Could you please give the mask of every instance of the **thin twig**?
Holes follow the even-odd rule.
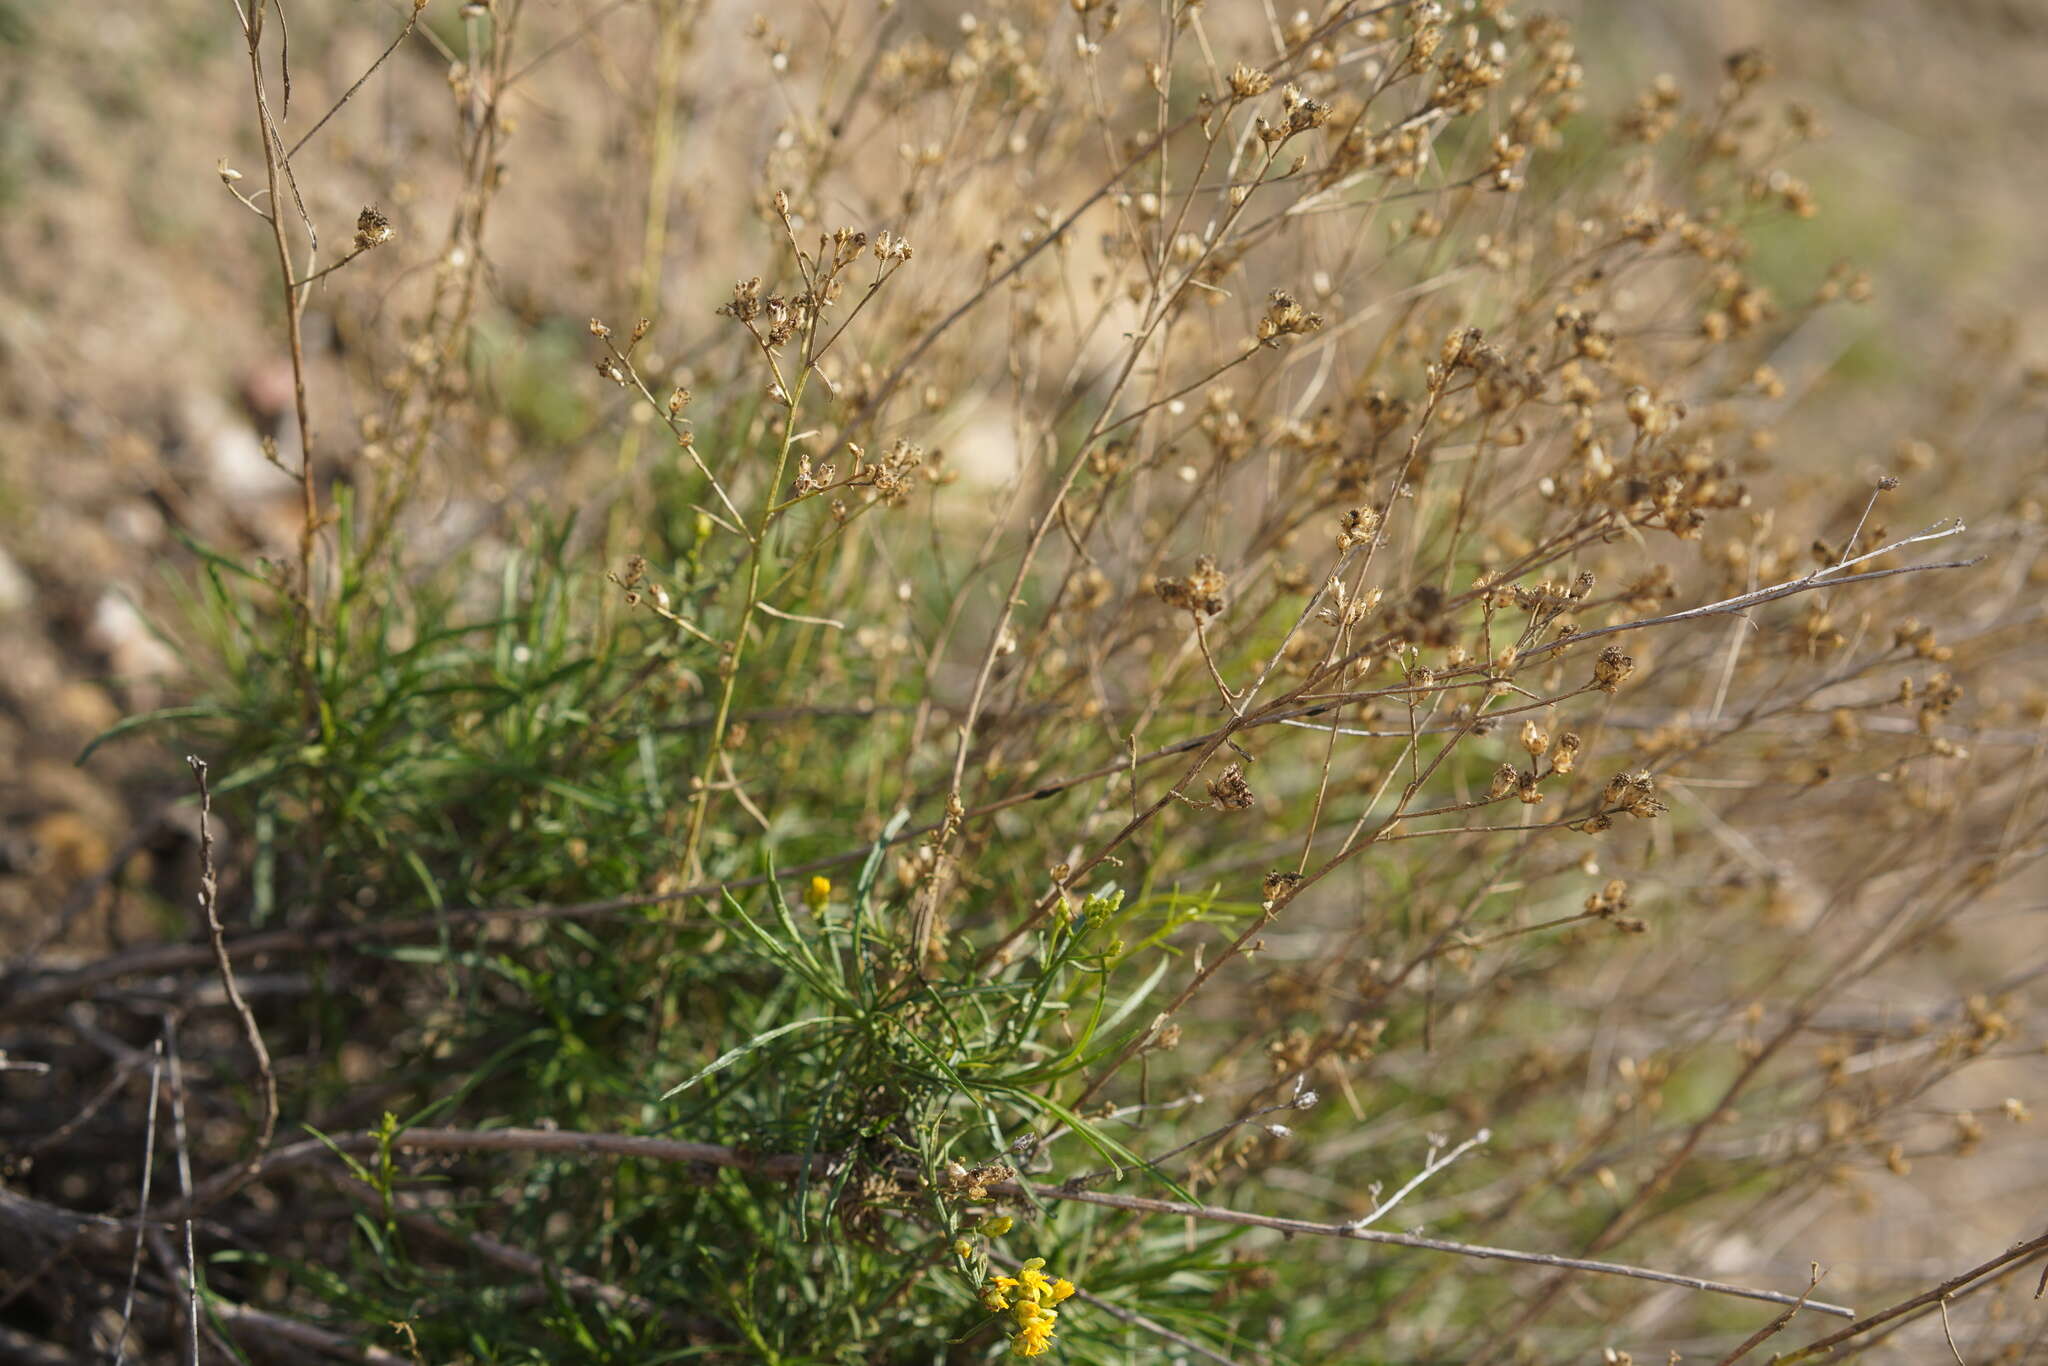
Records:
[[[1466,1152],[1490,1139],[1490,1131],[1484,1128],[1440,1157],[1433,1152],[1427,1157],[1421,1170],[1391,1196],[1366,1215],[1352,1222],[1350,1227],[1362,1230],[1376,1223],[1431,1177],[1451,1164]]]
[[[814,1180],[829,1175],[834,1163],[825,1156],[755,1155],[728,1146],[642,1136],[580,1131],[509,1128],[486,1130],[436,1129],[405,1129],[387,1140],[392,1151],[429,1152],[543,1152],[598,1156],[621,1156],[661,1162],[699,1163],[779,1179],[793,1179],[807,1171]],[[291,1169],[319,1164],[339,1153],[374,1153],[386,1139],[366,1131],[309,1140],[277,1149],[261,1163],[255,1175],[262,1180]],[[219,1199],[219,1180],[202,1187],[195,1202],[203,1206]]]
[[[1733,1366],[1756,1348],[1788,1326],[1797,1313],[1800,1306],[1794,1305],[1787,1308],[1745,1340],[1718,1362],[1715,1366]],[[1801,1305],[1818,1285],[1821,1273],[1817,1264],[1812,1271],[1808,1292],[1801,1296]]]
[[[274,1136],[279,1115],[278,1085],[271,1059],[252,1010],[239,989],[218,908],[218,879],[213,857],[213,841],[210,821],[211,799],[206,763],[196,756],[186,756],[200,791],[199,827],[201,864],[201,890],[198,898],[204,914],[214,959],[228,1000],[237,1015],[256,1065],[263,1109],[259,1130],[249,1155],[224,1184],[216,1181],[217,1199],[231,1193],[260,1166]]]
[[[1420,1236],[1358,1229],[1347,1223],[1323,1223],[1256,1214],[1209,1206],[1021,1183],[1001,1183],[988,1186],[990,1191],[1093,1204],[1135,1212],[1176,1215],[1244,1226],[1265,1228],[1291,1235],[1323,1236],[1434,1251],[1485,1260],[1497,1260],[1657,1282],[1706,1292],[1785,1305],[1795,1305],[1841,1317],[1854,1317],[1853,1309],[1774,1291],[1758,1290],[1722,1282],[1622,1264],[1449,1241]]]
[[[1939,1302],[1940,1312],[1946,1342],[1958,1366],[1968,1366],[1955,1342],[1948,1312],[1948,1297],[1944,1296]]]
[[[759,1155],[723,1145],[598,1132],[518,1129],[487,1130],[419,1129],[402,1131],[388,1139],[367,1131],[298,1143],[271,1153],[254,1175],[263,1177],[327,1160],[339,1152],[371,1152],[387,1141],[393,1150],[449,1152],[515,1151],[637,1157],[647,1160],[697,1163],[790,1180],[807,1172],[815,1179],[831,1174],[839,1158],[793,1154]],[[1318,1223],[1201,1205],[1027,1183],[989,1183],[989,1191],[1039,1199],[1087,1203],[1139,1213],[1165,1214],[1275,1230],[1288,1234],[1330,1237],[1645,1280],[1708,1292],[1780,1304],[1800,1305],[1801,1297],[1633,1266],[1357,1228],[1350,1223]],[[1807,1300],[1804,1307],[1843,1317],[1853,1317],[1853,1309]],[[201,1189],[194,1203],[206,1205],[219,1198],[219,1180]]]
[[[417,24],[419,14],[425,8],[426,0],[414,0],[412,9],[401,31],[388,46],[315,124],[287,150],[286,158],[294,157],[343,107],[411,34]],[[280,10],[280,24],[282,28],[282,15]]]
[[[416,1366],[415,1361],[383,1349],[359,1344],[346,1336],[248,1306],[211,1297],[208,1303],[208,1312],[227,1327],[298,1348],[375,1366]]]
[[[163,1055],[163,1043],[159,1040],[154,1045],[141,1177],[137,1203],[138,1213],[134,1226],[133,1250],[116,1339],[114,1366],[123,1366],[129,1329],[132,1322],[137,1287],[139,1280],[154,1169],[154,1157]]]
[[[233,954],[246,958],[267,953],[304,950],[345,950],[361,943],[385,943],[435,937],[456,926],[496,921],[508,928],[543,920],[579,920],[703,898],[762,885],[769,879],[759,875],[719,882],[704,882],[672,891],[541,906],[475,908],[341,929],[283,929],[242,936],[229,945]],[[1346,700],[1321,700],[1308,704],[1282,698],[1267,709],[1195,736],[972,807],[959,818],[965,824],[1023,804],[1051,798],[1077,786],[1217,744],[1228,734],[1258,726],[1304,722],[1342,707]],[[176,945],[133,951],[30,987],[16,981],[0,1006],[0,1022],[28,1017],[122,977],[177,970],[205,962],[208,951],[196,946]],[[1523,657],[1565,648],[1600,636],[1735,611],[1793,594],[1895,575],[1970,567],[1980,559],[1909,566],[1837,578],[1807,577],[1717,603],[1583,632],[1526,650]],[[866,845],[781,868],[782,879],[804,876],[868,858],[873,846]],[[922,839],[943,827],[944,821],[907,827],[884,843],[898,845]],[[1960,524],[1896,542],[1846,563],[1854,563],[1922,540],[1955,534]],[[1359,656],[1378,646],[1377,641],[1353,653]],[[1428,726],[1423,733],[1461,728]]]
[[[1797,579],[1739,596],[1669,614],[1580,631],[1517,653],[1518,663],[1602,636],[1741,611],[1770,601],[1810,591],[1908,574],[1968,568],[1983,562],[1982,555],[1961,561],[1934,562],[1834,577],[1835,571],[1919,543],[1946,538],[1965,531],[1965,525],[1957,519]]]
[[[166,1015],[163,1038],[168,1056],[174,1146],[182,1200],[189,1209],[194,1186],[187,1125],[181,1057],[177,1045],[175,1016]],[[183,1264],[186,1294],[188,1366],[199,1366],[199,1332],[201,1319],[193,1220],[188,1217],[181,1220]]]
[[[2048,1250],[2048,1232],[2014,1245],[1998,1256],[1970,1269],[1931,1289],[1862,1319],[1835,1333],[1788,1353],[1773,1356],[1770,1366],[1788,1366],[1830,1353],[1831,1349],[1894,1319],[1940,1301],[1978,1278],[2012,1270]]]
[[[538,1284],[556,1283],[568,1292],[649,1318],[680,1319],[679,1313],[642,1296],[547,1260],[480,1232],[457,1229],[442,1222],[431,1209],[419,1205],[394,1201],[393,1216],[400,1222],[450,1246],[463,1249]],[[343,1184],[343,1191],[352,1199],[368,1205],[381,1205],[378,1194],[352,1179]]]

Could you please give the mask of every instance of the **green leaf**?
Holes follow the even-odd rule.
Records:
[[[852,1023],[847,1018],[838,1016],[819,1016],[793,1021],[765,1032],[747,1043],[727,1051],[688,1079],[658,1097],[664,1101],[688,1089],[775,1039],[798,1030],[818,1025],[834,1025]]]

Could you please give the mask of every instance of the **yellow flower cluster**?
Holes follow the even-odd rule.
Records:
[[[1000,1275],[992,1277],[982,1291],[982,1303],[992,1312],[1010,1314],[1014,1322],[1012,1333],[1012,1354],[1021,1357],[1034,1357],[1047,1352],[1055,1332],[1058,1316],[1055,1306],[1074,1294],[1077,1288],[1064,1278],[1056,1279],[1046,1277],[1043,1258],[1032,1258],[1024,1263],[1015,1277]]]

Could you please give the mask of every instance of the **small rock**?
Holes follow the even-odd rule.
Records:
[[[30,829],[37,852],[38,871],[64,882],[71,882],[100,871],[111,857],[112,847],[105,830],[75,810],[62,810],[40,817]]]
[[[106,656],[113,673],[125,681],[155,681],[177,673],[178,658],[171,648],[152,632],[143,616],[126,596],[109,588],[96,603],[85,637],[89,646]]]
[[[47,721],[53,728],[80,738],[89,738],[105,732],[121,719],[121,710],[103,688],[89,681],[71,680],[60,685],[50,696]]]
[[[10,616],[24,611],[34,603],[34,584],[4,548],[0,547],[0,617]]]

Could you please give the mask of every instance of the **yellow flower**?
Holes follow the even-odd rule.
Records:
[[[979,1231],[988,1236],[998,1237],[1008,1233],[1014,1225],[1014,1220],[1009,1215],[991,1215],[982,1221]]]
[[[952,1249],[956,1257],[963,1261],[971,1258],[973,1253],[973,1246],[966,1238],[959,1238],[954,1241]]]
[[[1048,1350],[1054,1331],[1054,1320],[1056,1316],[1049,1312],[1043,1317],[1023,1326],[1012,1340],[1012,1354],[1022,1357],[1040,1356]]]
[[[1018,1289],[1018,1281],[1007,1276],[995,1276],[985,1285],[981,1293],[982,1304],[992,1312],[1001,1313],[1010,1307],[1009,1293]]]
[[[814,875],[807,886],[804,898],[807,905],[814,911],[821,909],[829,901],[832,891],[832,882],[822,875]]]
[[[1048,1277],[1045,1272],[1045,1258],[1032,1258],[1023,1263],[1015,1276],[995,1276],[982,1291],[982,1304],[996,1312],[1009,1312],[1014,1322],[1011,1341],[1012,1355],[1033,1358],[1048,1351],[1055,1334],[1059,1313],[1052,1307],[1077,1294],[1077,1287],[1070,1281]]]
[[[1017,1278],[1024,1292],[1035,1301],[1051,1291],[1051,1283],[1043,1272],[1044,1258],[1032,1258],[1024,1263]]]

